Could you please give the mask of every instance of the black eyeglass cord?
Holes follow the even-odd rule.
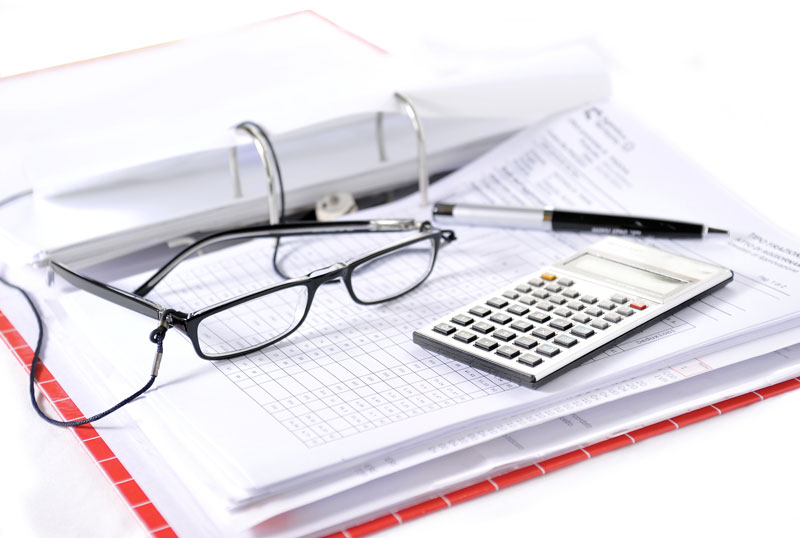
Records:
[[[157,345],[157,350],[150,379],[142,388],[110,408],[85,419],[70,421],[63,421],[51,418],[42,411],[37,401],[35,392],[36,376],[36,370],[39,363],[39,356],[42,348],[44,336],[44,325],[42,316],[28,292],[22,288],[9,282],[4,278],[0,276],[0,283],[18,291],[25,299],[29,305],[35,317],[38,328],[37,340],[30,369],[29,384],[29,392],[32,405],[37,414],[44,420],[53,425],[65,427],[76,427],[96,421],[110,414],[131,402],[148,390],[153,384],[157,376],[163,350],[163,341],[169,326],[166,322],[163,315],[158,327],[150,333],[150,340]]]

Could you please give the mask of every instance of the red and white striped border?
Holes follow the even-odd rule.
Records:
[[[93,426],[87,424],[79,427],[70,428],[79,441],[102,470],[151,535],[158,538],[178,537],[177,535]],[[77,420],[85,418],[83,414],[46,367],[40,361],[37,367],[37,379],[41,392],[52,405],[63,420]],[[34,352],[8,318],[0,310],[0,338],[29,374]]]
[[[792,379],[691,411],[615,437],[524,467],[428,500],[349,528],[328,535],[324,538],[358,538],[420,517],[537,477],[556,470],[647,439],[659,435],[699,422],[795,389],[800,388],[800,377]]]

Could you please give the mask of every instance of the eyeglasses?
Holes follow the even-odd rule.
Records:
[[[77,287],[126,308],[159,320],[161,340],[167,329],[174,327],[187,336],[200,357],[211,360],[229,359],[260,350],[289,336],[301,325],[308,315],[313,298],[321,285],[341,279],[354,302],[364,305],[377,304],[400,297],[419,286],[431,273],[440,247],[456,240],[453,231],[433,228],[430,223],[410,220],[377,220],[371,221],[323,222],[273,225],[238,229],[211,235],[187,247],[159,269],[143,284],[131,293],[80,274],[57,262],[50,262],[54,272]],[[290,279],[187,313],[160,305],[144,297],[183,261],[202,250],[227,242],[261,238],[346,233],[415,231],[416,234],[345,262],[340,262],[311,272],[304,276]],[[154,376],[158,370],[154,363]]]

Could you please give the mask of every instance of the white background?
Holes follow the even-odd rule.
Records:
[[[614,98],[743,198],[790,231],[800,230],[798,211],[800,168],[797,156],[800,88],[798,15],[791,2],[489,2],[470,6],[460,2],[355,3],[230,1],[221,3],[145,1],[125,4],[95,1],[52,2],[0,0],[0,76],[204,33],[310,8],[394,54],[461,62],[466,58],[524,56],[539,49],[578,40],[589,42],[603,52],[613,67]],[[800,477],[796,448],[800,444],[796,414],[800,407],[798,391],[591,460],[388,531],[385,536],[585,535],[648,536],[715,534],[734,536],[792,533],[796,525],[797,484]],[[29,408],[24,371],[2,351],[0,355],[0,399],[5,419],[0,437],[0,536],[143,536],[145,532],[69,432],[42,423]],[[16,178],[0,178],[4,185]]]

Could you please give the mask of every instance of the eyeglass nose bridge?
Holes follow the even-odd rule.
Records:
[[[312,278],[316,278],[329,277],[325,280],[328,280],[340,277],[346,267],[346,263],[338,262],[327,267],[313,271],[306,276]]]

